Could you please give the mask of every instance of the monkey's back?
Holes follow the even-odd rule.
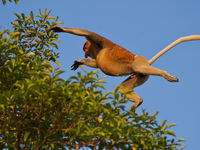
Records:
[[[122,47],[118,45],[115,45],[110,51],[108,54],[111,59],[118,62],[123,63],[132,63],[134,61],[135,57],[135,55],[129,51]]]
[[[132,66],[133,60],[134,62],[135,55],[130,52],[124,48],[120,46],[116,45],[111,48],[105,48],[101,50],[97,56],[96,60],[97,62],[98,67],[106,74],[108,75],[115,76],[128,75],[132,73],[133,73]]]

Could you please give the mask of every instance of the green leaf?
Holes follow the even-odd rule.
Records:
[[[102,80],[98,80],[98,83],[104,83],[106,82]]]
[[[151,117],[155,118],[157,116],[158,112],[159,111],[155,111],[154,115]]]
[[[185,141],[183,138],[180,138],[178,141],[180,142]]]
[[[56,19],[52,16],[48,16],[50,17],[47,17],[47,19]]]
[[[39,15],[36,16],[40,18],[43,19],[43,15],[39,14]]]
[[[103,136],[105,136],[105,133],[103,132],[98,132],[98,135]]]
[[[47,8],[45,8],[44,11],[44,16],[46,16]]]
[[[15,0],[15,3],[18,4],[19,0]]]
[[[25,14],[23,12],[21,15],[23,19],[24,21],[25,19]]]
[[[13,14],[18,17],[19,20],[21,18],[19,14],[15,13]]]
[[[168,128],[169,128],[177,125],[174,123],[173,123],[169,125],[168,124]]]
[[[166,121],[167,120],[163,120],[162,125],[161,123],[161,128],[165,125]]]
[[[30,15],[32,20],[34,20],[33,12],[31,10]]]
[[[164,132],[167,128],[167,127],[165,124],[164,127],[162,129]]]
[[[185,148],[187,146],[185,145],[181,147],[181,150]]]
[[[57,61],[54,62],[59,66],[61,66],[61,64]]]
[[[102,104],[108,101],[106,100],[101,100],[100,104]]]
[[[64,23],[60,21],[58,22],[56,23],[58,24],[62,24]]]
[[[29,56],[35,56],[35,53],[32,52],[27,55]]]
[[[167,134],[172,135],[172,136],[176,137],[175,133],[172,131],[167,131]]]
[[[19,27],[19,24],[15,23],[17,22],[14,22],[12,27],[15,28],[15,27]]]
[[[25,143],[26,142],[31,132],[27,131],[26,133],[25,131],[24,138]]]
[[[4,6],[6,4],[6,0],[2,0]]]
[[[52,10],[49,10],[47,14],[48,17],[49,15],[50,14]]]
[[[19,32],[15,32],[11,35],[14,36],[16,36],[22,34]]]
[[[52,149],[54,149],[54,144],[50,144]]]
[[[4,111],[5,111],[5,107],[4,104],[0,104],[0,108]]]

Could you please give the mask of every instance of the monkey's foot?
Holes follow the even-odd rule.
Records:
[[[165,71],[164,70],[162,76],[170,82],[178,82],[178,78],[172,76]]]
[[[168,76],[168,78],[165,78],[170,82],[178,82],[179,81],[178,78],[172,76]]]

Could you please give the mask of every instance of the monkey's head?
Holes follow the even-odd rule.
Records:
[[[102,48],[97,47],[99,46],[90,41],[86,41],[83,47],[83,51],[85,52],[85,58],[90,57],[94,59],[96,59],[96,57],[101,49]]]
[[[88,41],[86,41],[83,47],[83,51],[85,52],[85,57],[86,59],[89,55],[90,58],[89,49],[91,45],[92,44]]]

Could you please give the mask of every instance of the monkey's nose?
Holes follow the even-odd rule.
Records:
[[[85,51],[85,57],[86,59],[89,55],[88,49],[83,50]]]

